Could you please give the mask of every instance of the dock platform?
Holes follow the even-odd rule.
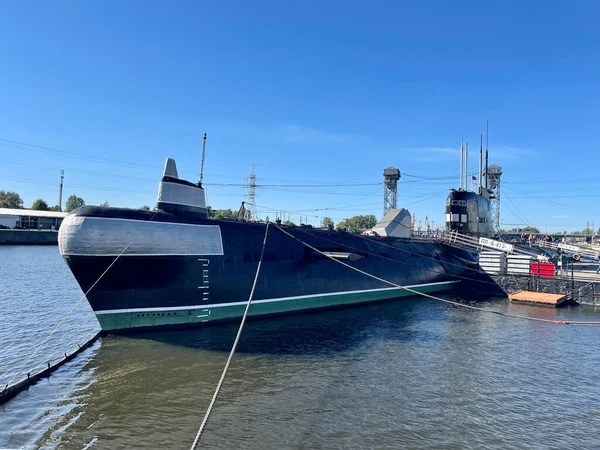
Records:
[[[511,294],[508,296],[511,301],[533,305],[553,307],[557,307],[563,304],[567,299],[566,295],[538,292],[525,291],[521,290]]]

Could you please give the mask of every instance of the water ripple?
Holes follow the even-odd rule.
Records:
[[[220,449],[338,449],[389,448],[450,449],[599,448],[600,406],[597,401],[600,378],[596,357],[600,349],[600,330],[516,321],[503,317],[458,309],[426,299],[405,299],[397,301],[321,313],[304,314],[249,322],[204,436],[205,447]],[[0,448],[22,447],[80,449],[149,448],[189,448],[212,395],[237,329],[235,324],[194,330],[105,338],[47,379],[0,408]],[[2,274],[0,345],[0,380],[6,380],[26,356],[82,294],[54,247],[0,247],[1,256],[11,270]],[[60,355],[98,324],[84,301],[35,363]],[[513,305],[499,300],[484,302],[487,308],[558,319],[597,320],[597,311],[587,307],[552,310]]]

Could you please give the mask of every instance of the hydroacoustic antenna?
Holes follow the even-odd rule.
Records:
[[[199,176],[199,183],[197,183],[201,186],[202,185],[203,177],[203,170],[205,158],[206,141],[207,137],[207,133],[204,133],[203,138],[202,155],[201,162],[201,166]]]

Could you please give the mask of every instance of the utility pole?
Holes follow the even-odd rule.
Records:
[[[62,200],[63,186],[64,174],[64,170],[61,170],[61,177],[59,193],[59,201],[58,205],[59,207],[59,211],[62,212]]]

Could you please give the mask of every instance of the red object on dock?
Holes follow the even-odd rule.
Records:
[[[538,276],[542,278],[555,278],[555,264],[551,262],[541,262],[531,261],[531,276]]]

